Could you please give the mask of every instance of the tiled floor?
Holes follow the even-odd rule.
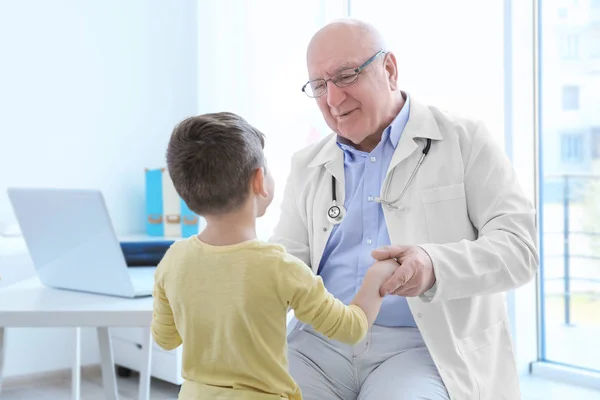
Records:
[[[9,385],[3,389],[0,395],[0,400],[66,400],[71,399],[71,382],[69,377],[63,377],[40,381],[36,383],[28,382],[27,384],[16,386]],[[101,374],[99,368],[91,368],[82,371],[82,375],[80,396],[81,400],[105,400],[102,384]],[[156,379],[152,379],[150,395],[150,400],[176,400],[178,392],[178,386]],[[118,377],[117,387],[119,394],[119,400],[137,400],[138,392],[138,383],[139,375],[134,372],[127,378]]]
[[[523,395],[522,400],[600,400],[600,392],[571,386],[528,376],[522,378],[522,389]],[[41,381],[21,386],[8,386],[0,395],[1,400],[70,400],[70,381],[67,377],[48,381]],[[93,369],[82,373],[81,400],[104,400],[101,378],[99,369]],[[160,380],[152,379],[151,400],[168,400],[177,398],[178,387]],[[128,378],[118,378],[118,388],[121,400],[132,400],[137,399],[138,381],[138,375],[134,373]]]

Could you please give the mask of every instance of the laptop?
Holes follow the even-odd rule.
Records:
[[[44,285],[55,288],[132,298],[152,295],[155,266],[142,266],[128,267],[119,241],[113,227],[102,193],[98,190],[39,188],[8,188],[7,192],[39,279]]]

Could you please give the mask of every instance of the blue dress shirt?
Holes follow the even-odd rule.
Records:
[[[380,190],[393,154],[408,120],[410,103],[408,96],[406,103],[391,124],[384,131],[380,143],[369,153],[358,150],[351,146],[338,142],[338,146],[344,151],[345,199],[344,203],[347,213],[341,224],[334,226],[321,259],[318,272],[322,278],[327,289],[335,296],[346,304],[350,303],[359,289],[366,271],[374,262],[370,251],[382,246],[390,245],[390,240],[381,204],[375,202],[375,198],[380,195]],[[404,297],[389,295],[384,298],[381,310],[374,324],[386,326],[417,326]]]

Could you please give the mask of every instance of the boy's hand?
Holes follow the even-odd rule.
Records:
[[[363,285],[372,285],[375,287],[379,288],[391,277],[392,277],[399,265],[394,259],[386,259],[388,260],[377,261],[366,271],[365,277],[363,281]]]
[[[420,246],[388,246],[383,248],[374,250],[372,253],[373,258],[380,260],[384,260],[392,258],[396,258],[400,266],[392,278],[387,280],[380,290],[381,295],[391,294],[409,297],[419,296],[431,288],[436,280],[431,258]]]
[[[368,326],[372,326],[379,312],[383,299],[380,293],[381,286],[392,276],[400,265],[393,259],[388,259],[375,262],[367,271],[363,280],[361,287],[351,303],[361,308],[364,312],[367,318]]]

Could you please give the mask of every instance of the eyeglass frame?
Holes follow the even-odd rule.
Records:
[[[330,81],[336,86],[340,88],[347,87],[357,82],[359,76],[362,71],[376,59],[379,55],[384,54],[388,54],[386,50],[381,49],[375,54],[361,65],[355,68],[344,68],[340,70],[336,73],[336,76],[328,79],[321,78],[310,80],[302,86],[302,90],[308,97],[313,98],[317,98],[322,96],[327,93],[327,83]],[[325,91],[321,94],[317,96],[310,96],[306,91],[307,86],[314,82],[318,82],[319,80],[324,82]],[[349,83],[342,86],[338,85],[338,83],[341,79],[341,72],[350,70],[353,71],[356,77]]]

